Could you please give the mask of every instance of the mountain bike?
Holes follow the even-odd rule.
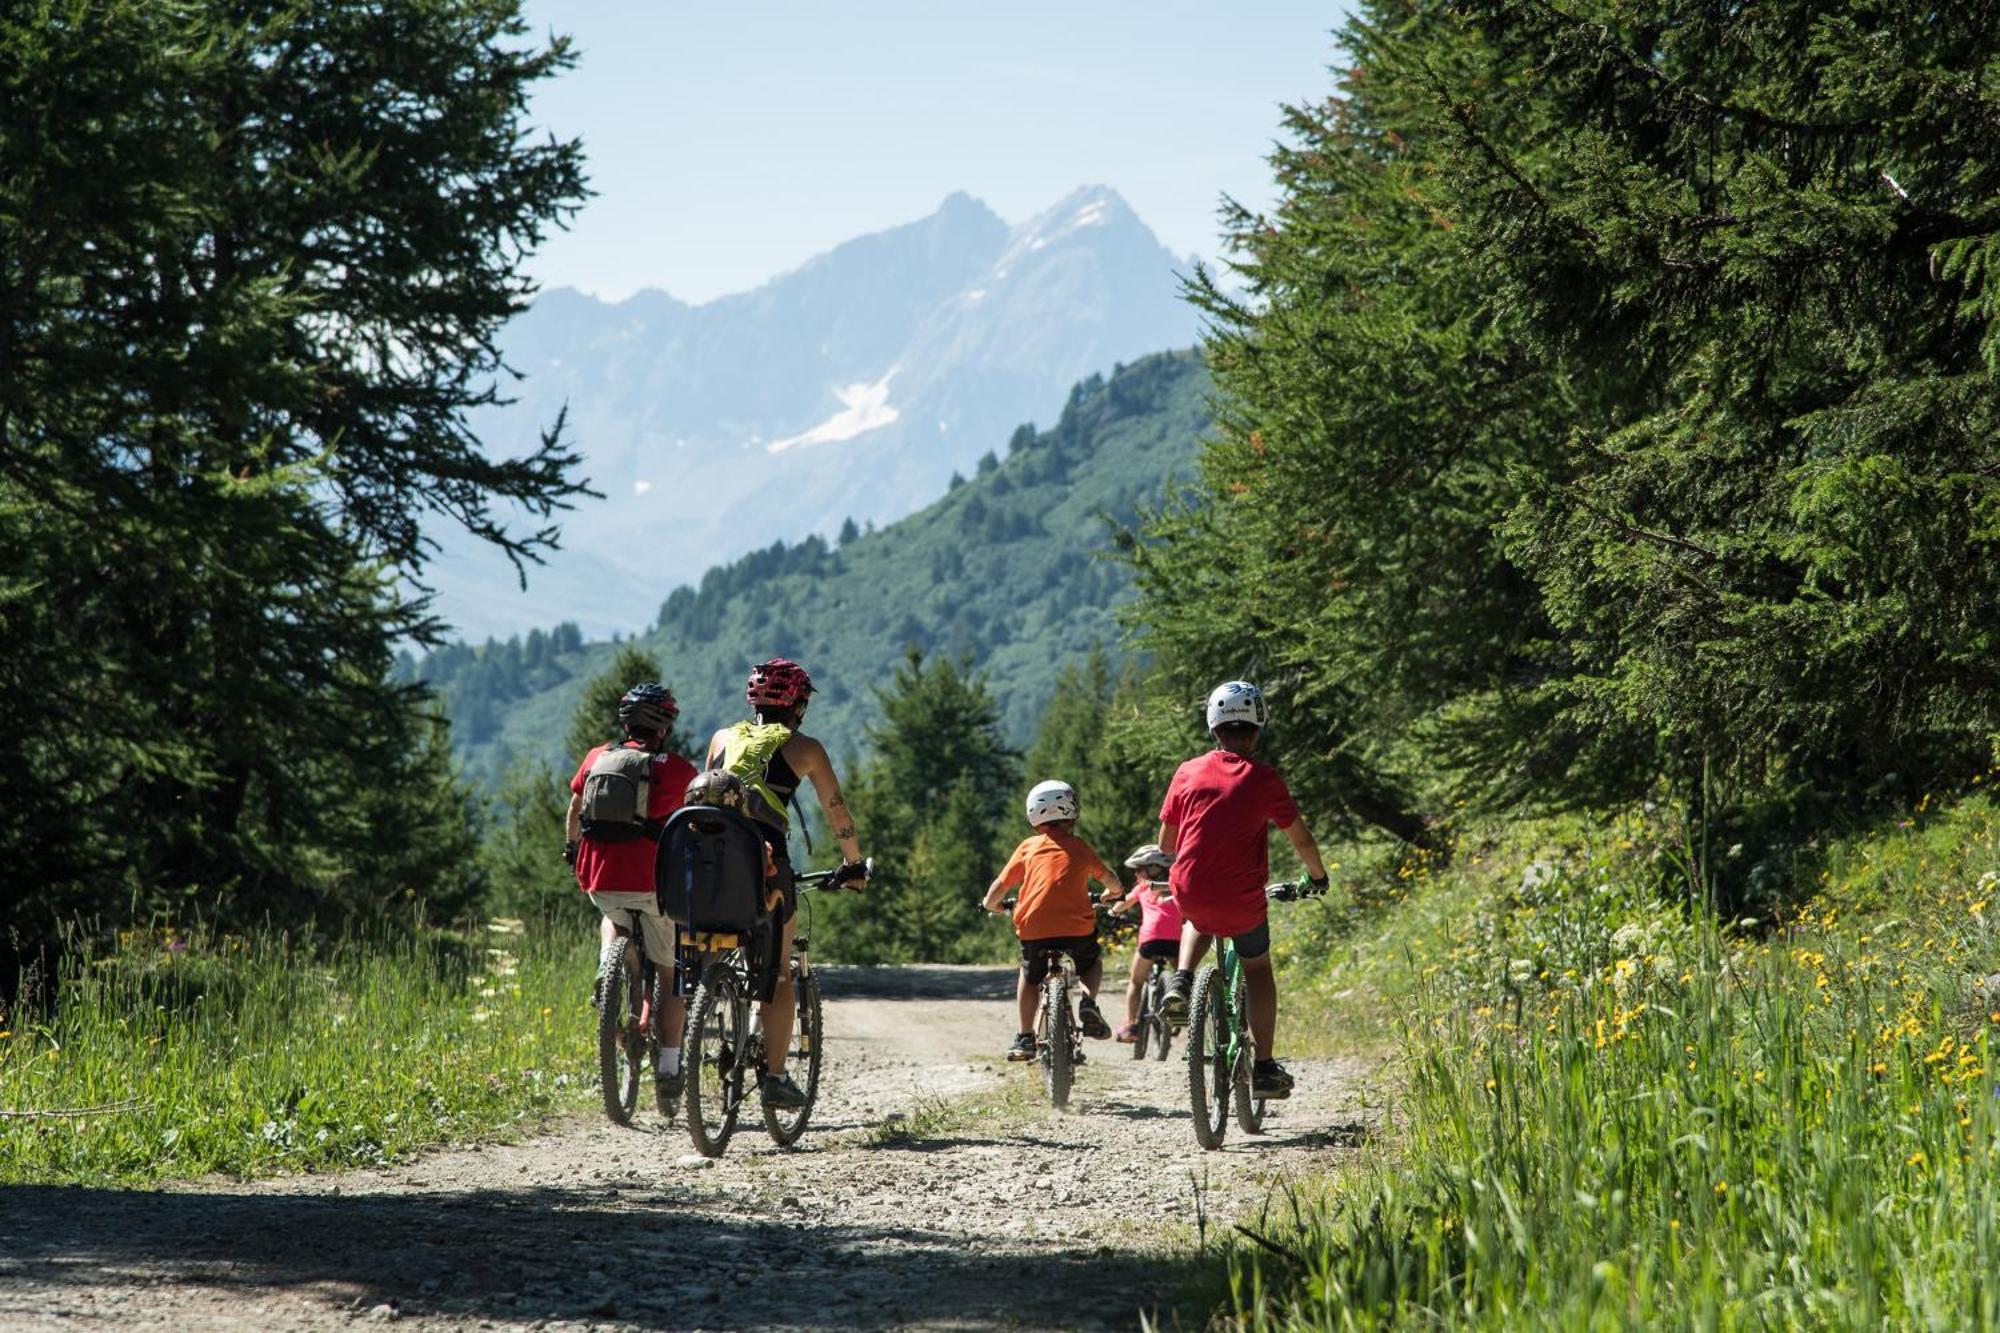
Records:
[[[1058,1110],[1067,1108],[1076,1066],[1084,1062],[1080,1039],[1081,1031],[1069,994],[1077,985],[1077,974],[1073,959],[1060,948],[1047,948],[1037,951],[1037,958],[1046,968],[1036,1020],[1036,1054],[1047,1095]],[[1015,898],[1002,899],[1001,908],[1012,908]],[[1107,917],[1100,908],[1097,913],[1100,930]],[[1100,895],[1092,892],[1091,903],[1098,904]]]
[[[1253,1048],[1248,1028],[1248,989],[1243,965],[1230,938],[1218,941],[1218,962],[1205,965],[1196,977],[1189,1006],[1186,1056],[1196,1139],[1205,1150],[1222,1146],[1232,1105],[1237,1123],[1246,1134],[1261,1134],[1266,1111],[1266,1100],[1252,1096]],[[1273,883],[1264,890],[1271,901],[1291,901],[1324,893],[1303,880]]]
[[[612,1123],[629,1126],[636,1108],[641,1080],[649,1073],[656,1040],[653,1033],[653,1014],[666,998],[663,974],[645,954],[640,913],[630,912],[628,921],[614,923],[617,933],[611,945],[602,952],[593,998],[598,1012],[598,1066],[603,1107]],[[671,1121],[676,1104],[656,1081],[657,1110]]]
[[[685,1056],[684,1106],[691,1140],[703,1157],[720,1157],[735,1131],[748,1086],[767,1066],[760,1005],[753,997],[749,942],[739,934],[699,932],[683,936],[682,967],[700,978],[689,1011]],[[787,1066],[803,1070],[804,1105],[796,1108],[762,1107],[766,1130],[780,1147],[791,1147],[803,1135],[815,1106],[824,1060],[823,1008],[818,982],[810,963],[808,930],[801,928],[795,935],[789,973],[797,1003]],[[809,891],[836,888],[837,869],[795,876],[805,914],[802,927],[810,924]]]

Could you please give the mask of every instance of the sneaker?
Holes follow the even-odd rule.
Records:
[[[1256,1062],[1251,1075],[1251,1094],[1259,1100],[1273,1100],[1288,1098],[1294,1086],[1294,1079],[1276,1059],[1269,1059]]]
[[[780,1109],[799,1109],[807,1104],[807,1096],[788,1075],[773,1075],[766,1072],[761,1081],[761,1099],[764,1106]]]
[[[1160,1006],[1160,1015],[1176,1028],[1186,1025],[1192,981],[1191,972],[1177,971],[1168,981],[1165,994]]]
[[[685,1087],[684,1071],[678,1068],[671,1074],[665,1073],[656,1067],[653,1072],[653,1077],[658,1094],[670,1100],[681,1096]]]
[[[1119,1027],[1114,1034],[1115,1041],[1124,1044],[1135,1044],[1137,1040],[1139,1029],[1137,1024],[1127,1024]]]
[[[1037,1054],[1035,1037],[1028,1033],[1022,1033],[1017,1035],[1006,1053],[1006,1060],[1010,1062],[1025,1062],[1034,1060]]]
[[[1105,1039],[1112,1035],[1110,1028],[1093,999],[1086,996],[1079,1002],[1079,1019],[1081,1028],[1085,1036],[1094,1039]]]

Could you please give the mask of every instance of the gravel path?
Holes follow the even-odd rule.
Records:
[[[795,1151],[776,1151],[752,1116],[719,1163],[693,1157],[683,1129],[648,1115],[629,1131],[579,1117],[521,1144],[452,1150],[387,1170],[150,1190],[0,1187],[0,1327],[71,1330],[150,1323],[182,1328],[329,1328],[388,1321],[424,1328],[1134,1328],[1149,1310],[1171,1319],[1193,1269],[1197,1199],[1211,1229],[1256,1208],[1291,1176],[1332,1167],[1366,1131],[1361,1092],[1369,1070],[1358,1062],[1292,1061],[1299,1092],[1275,1108],[1262,1139],[1232,1131],[1225,1150],[1205,1154],[1192,1142],[1183,1061],[1134,1063],[1127,1048],[1094,1041],[1067,1115],[1045,1108],[1035,1070],[997,1059],[1011,1031],[1012,972],[1003,968],[821,969],[828,994],[828,1069],[813,1127]]]

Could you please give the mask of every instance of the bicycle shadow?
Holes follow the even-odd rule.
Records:
[[[0,1186],[0,1326],[22,1319],[116,1322],[134,1317],[138,1298],[171,1311],[240,1301],[269,1327],[316,1315],[388,1311],[374,1316],[516,1323],[603,1320],[666,1329],[780,1325],[823,1330],[908,1324],[962,1328],[1056,1322],[1130,1328],[1186,1275],[1187,1260],[1169,1278],[1156,1260],[1079,1249],[1014,1251],[966,1245],[964,1236],[918,1227],[852,1226],[743,1203],[727,1214],[696,1207],[678,1190],[622,1194],[559,1187],[346,1195]],[[1171,1322],[1180,1314],[1169,1303],[1153,1317]]]

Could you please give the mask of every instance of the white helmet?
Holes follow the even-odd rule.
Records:
[[[1056,780],[1048,780],[1037,784],[1027,796],[1026,807],[1027,820],[1033,827],[1057,820],[1075,820],[1079,818],[1080,803],[1076,791],[1070,784]]]
[[[1208,697],[1206,708],[1207,727],[1211,730],[1228,723],[1246,723],[1262,728],[1266,724],[1267,712],[1262,692],[1251,683],[1239,680],[1225,683],[1216,687]]]
[[[1172,865],[1174,858],[1157,844],[1149,843],[1138,847],[1123,861],[1126,867],[1136,869],[1167,869]]]

